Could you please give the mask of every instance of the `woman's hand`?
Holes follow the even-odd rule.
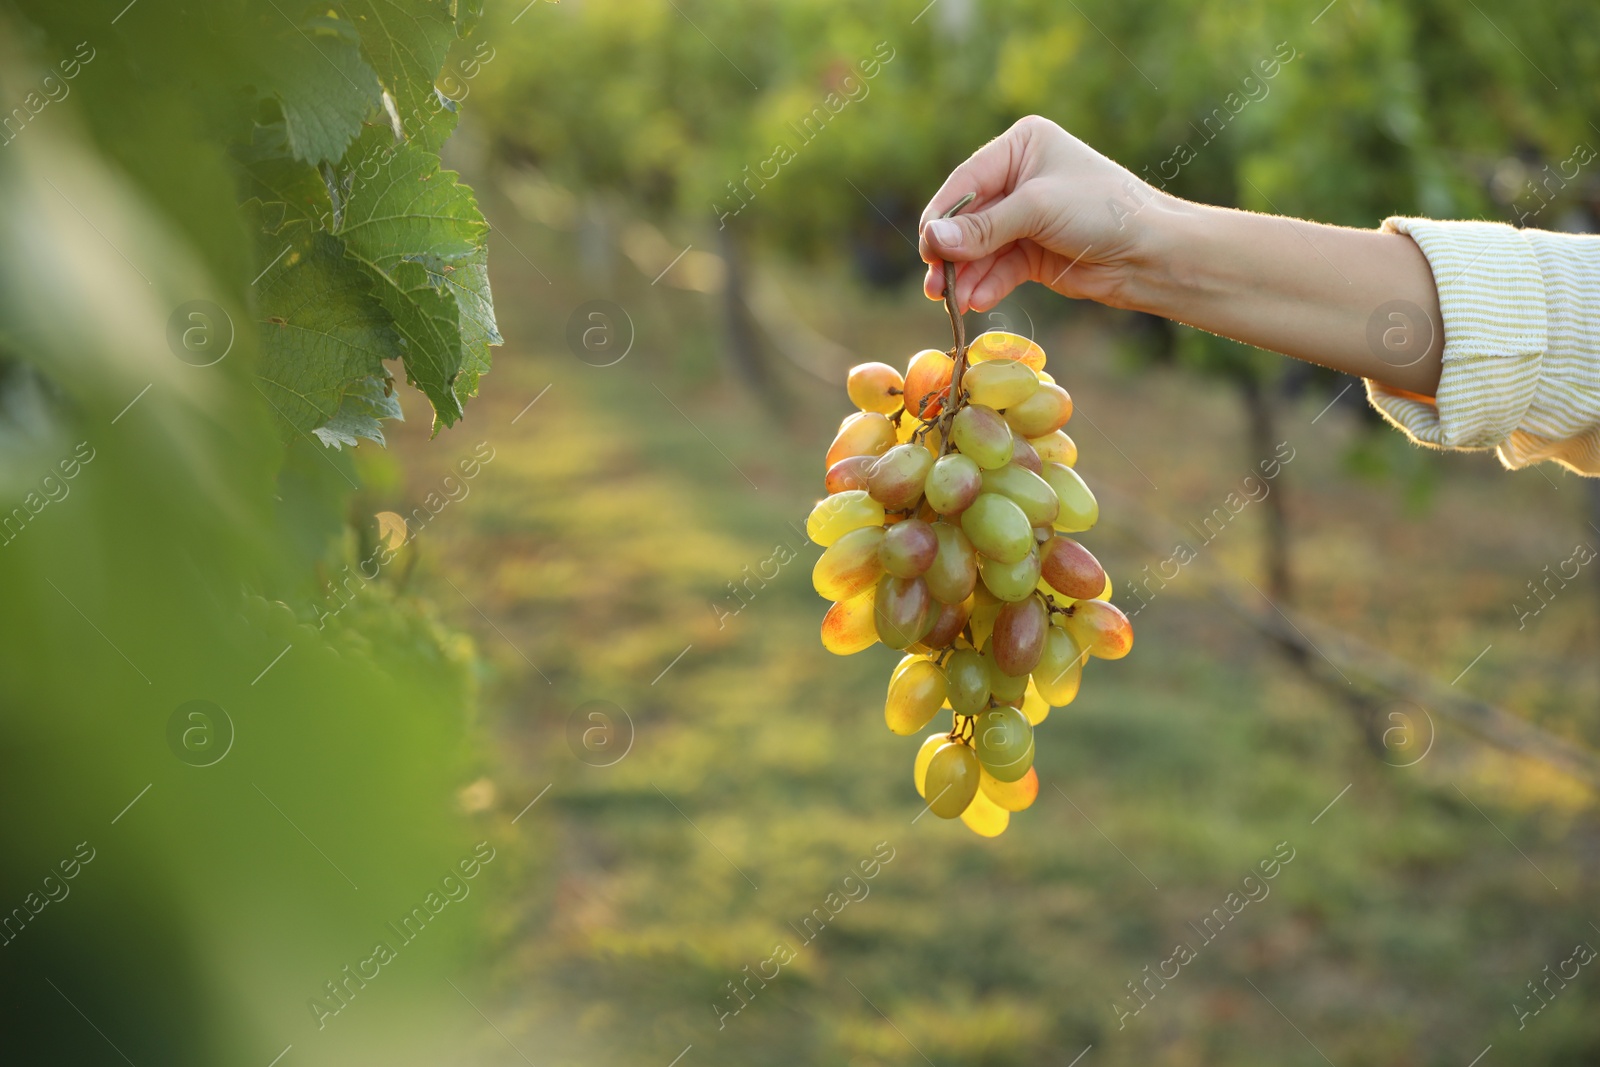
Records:
[[[922,214],[919,252],[929,265],[924,290],[931,299],[942,299],[944,287],[942,264],[946,259],[957,265],[956,301],[960,310],[988,310],[1024,281],[1036,281],[1070,297],[1123,306],[1123,289],[1137,267],[1146,212],[1160,211],[1169,198],[1050,121],[1030,115],[979,150],[951,174]],[[972,206],[950,220],[938,217],[969,191],[978,195]]]
[[[1401,234],[1327,226],[1289,218],[1195,204],[1155,189],[1048,120],[1029,116],[986,145],[952,173],[922,214],[920,253],[930,266],[924,285],[929,298],[943,298],[943,261],[956,263],[956,305],[962,310],[988,310],[1024,281],[1037,281],[1064,295],[1158,315],[1256,346],[1368,378],[1427,398],[1436,395],[1444,340],[1436,285],[1427,260],[1412,239]],[[974,207],[948,220],[939,217],[969,191],[977,194]]]

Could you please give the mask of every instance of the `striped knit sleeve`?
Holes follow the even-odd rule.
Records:
[[[1600,238],[1515,229],[1505,224],[1390,218],[1383,229],[1411,236],[1427,258],[1438,289],[1445,343],[1438,396],[1430,400],[1367,380],[1368,398],[1387,419],[1421,444],[1453,449],[1495,449],[1503,465],[1514,470],[1548,458],[1583,474],[1600,475]]]

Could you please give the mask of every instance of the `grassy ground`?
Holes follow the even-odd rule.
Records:
[[[1133,655],[1089,668],[1080,699],[1039,728],[1040,801],[994,842],[920,813],[909,775],[915,744],[883,729],[880,703],[893,654],[880,648],[841,661],[822,650],[801,521],[820,490],[822,453],[846,401],[805,375],[785,373],[783,412],[768,411],[721,373],[712,298],[658,284],[619,257],[607,272],[585,273],[575,239],[528,223],[482,183],[497,228],[495,293],[507,342],[463,426],[427,446],[420,415],[395,443],[409,477],[396,502],[419,500],[481,440],[495,451],[468,495],[428,525],[417,580],[484,651],[487,751],[477,817],[511,843],[477,1001],[494,1024],[475,1037],[474,1061],[559,1064],[835,1064],[1071,1064],[1202,1064],[1466,1064],[1492,1043],[1486,1063],[1592,1063],[1600,1053],[1595,980],[1586,967],[1535,1017],[1527,986],[1600,937],[1593,797],[1565,777],[1491,751],[1440,721],[1429,755],[1408,769],[1369,751],[1341,703],[1200,595],[1200,582],[1180,576],[1139,615]],[[1521,631],[1511,602],[1586,538],[1584,487],[1572,476],[1500,473],[1488,457],[1441,457],[1433,503],[1417,512],[1393,486],[1346,473],[1358,420],[1319,394],[1285,411],[1283,434],[1296,452],[1278,486],[1290,495],[1303,610],[1385,647],[1446,682],[1487,650],[1457,684],[1574,738],[1597,740],[1595,577],[1586,571]],[[1123,371],[1097,318],[1044,327],[1039,337],[1078,405],[1079,470],[1099,492],[1182,524],[1218,506],[1253,466],[1233,397],[1182,373]],[[790,285],[807,320],[866,360],[949,343],[941,311],[917,297],[874,298],[828,272]],[[563,333],[573,307],[600,296],[624,306],[638,334],[629,356],[611,368],[588,367],[569,351]],[[1252,505],[1193,563],[1256,577],[1259,505]],[[617,705],[614,766],[586,765],[573,715],[588,700]],[[1086,538],[1121,586],[1154,560],[1119,535],[1110,504],[1104,525]],[[1128,987],[1160,969],[1182,942],[1194,956],[1136,1000]],[[1272,881],[1242,882],[1277,853]],[[731,594],[750,570],[776,576]]]

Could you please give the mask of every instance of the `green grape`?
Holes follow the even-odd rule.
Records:
[[[1040,383],[1033,370],[1024,364],[1012,359],[1001,359],[974,364],[967,369],[962,380],[962,388],[972,404],[982,405],[997,410],[1007,409],[1026,400],[1039,389]]]
[[[932,525],[915,517],[905,519],[887,528],[879,548],[879,560],[884,571],[898,578],[915,578],[927,572],[934,562],[941,545]]]
[[[990,694],[990,675],[985,661],[978,651],[967,649],[959,649],[953,653],[946,664],[947,698],[953,710],[959,714],[973,715],[987,706]]]
[[[1048,632],[1051,628],[1046,608],[1038,598],[1031,596],[1025,600],[1004,605],[996,617],[991,642],[995,662],[1000,669],[1013,676],[1026,676],[1032,672],[1040,659]]]
[[[1037,552],[1031,550],[1022,560],[1012,564],[1006,564],[984,557],[979,560],[979,569],[984,585],[1000,600],[1006,602],[1022,601],[1032,596],[1040,579],[1040,558]]]
[[[930,660],[922,659],[911,664],[891,680],[885,704],[885,719],[890,731],[900,735],[910,735],[922,729],[936,714],[945,700],[946,686],[944,672]]]
[[[926,584],[921,578],[905,579],[885,574],[876,585],[874,612],[875,629],[878,639],[890,648],[903,649],[917,641],[925,634],[934,621],[933,601]]]
[[[1041,476],[1013,463],[1000,468],[984,471],[981,476],[983,492],[1002,494],[1017,504],[1033,527],[1049,526],[1056,517],[1060,505],[1054,491]]]
[[[1024,698],[1029,680],[1028,675],[1012,676],[1000,669],[993,659],[992,649],[986,648],[982,653],[989,678],[991,695],[997,702],[1010,703],[1020,701]]]
[[[1073,405],[1069,394],[1057,384],[1044,382],[1032,395],[1020,403],[1007,409],[1005,419],[1009,425],[1028,438],[1043,436],[1060,429],[1072,417]]]
[[[929,762],[925,776],[925,787],[929,810],[941,818],[950,819],[958,817],[970,804],[979,787],[979,761],[972,748],[963,743],[948,742],[935,751]]]
[[[1011,430],[994,409],[981,405],[968,405],[957,412],[952,423],[951,438],[960,452],[973,460],[980,468],[991,469],[1002,467],[1010,461],[1013,449]]]
[[[990,775],[1002,782],[1014,782],[1022,778],[1031,767],[1034,754],[1033,729],[1026,716],[1018,707],[1000,706],[988,710],[978,716],[974,725],[973,744],[977,760]],[[930,786],[933,781],[930,768]]]
[[[818,503],[807,518],[806,527],[807,535],[818,545],[829,547],[846,533],[858,528],[880,526],[885,522],[883,505],[872,499],[863,490],[848,490],[827,497]]]
[[[872,464],[867,473],[868,493],[887,508],[899,510],[911,507],[922,495],[925,480],[934,463],[934,458],[922,444],[895,444]]]
[[[1008,497],[997,493],[981,493],[961,516],[961,527],[977,551],[990,558],[1005,563],[1016,563],[1026,557],[1035,544],[1031,525],[1022,509]],[[867,521],[857,521],[853,525],[869,525]]]
[[[1060,509],[1054,523],[1055,529],[1068,533],[1082,532],[1091,528],[1098,521],[1099,507],[1091,491],[1074,469],[1058,463],[1046,463],[1044,478],[1055,492],[1060,504]]]
[[[883,527],[866,526],[852,530],[840,537],[822,553],[813,569],[813,584],[817,593],[827,599],[836,601],[849,599],[875,584],[883,572],[879,559],[880,546],[886,536]]]
[[[1064,536],[1056,536],[1046,543],[1041,552],[1041,572],[1044,579],[1053,590],[1072,599],[1093,599],[1106,587],[1107,575],[1093,555],[1075,540]]]
[[[935,752],[950,741],[947,734],[941,732],[930,735],[924,739],[915,757],[913,770],[914,784],[919,796],[926,796],[925,784],[927,768]]]
[[[977,576],[978,556],[970,541],[960,527],[943,522],[931,524],[938,546],[937,554],[924,576],[935,599],[945,604],[958,603],[972,595]]]
[[[925,481],[924,490],[928,504],[941,514],[959,513],[969,507],[981,491],[981,469],[970,457],[957,453],[950,453],[937,460]]]
[[[1048,629],[1040,658],[1032,673],[1033,685],[1042,701],[1050,706],[1063,707],[1071,703],[1077,694],[1086,657],[1069,632],[1060,627],[1052,626]]]

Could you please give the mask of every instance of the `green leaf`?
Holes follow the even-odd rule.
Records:
[[[422,108],[445,61],[449,47],[456,37],[456,4],[451,0],[345,0],[341,7],[359,31],[362,51],[393,99],[407,137],[423,123]]]
[[[396,355],[397,344],[392,326],[373,298],[366,274],[348,260],[338,238],[300,228],[288,252],[261,277],[258,314],[263,358],[258,375],[261,391],[289,427],[302,434],[326,424],[337,415],[348,387],[364,378],[384,375],[382,360]]]
[[[381,102],[381,89],[377,76],[362,57],[353,25],[336,19],[318,18],[271,42],[262,52],[261,61],[271,93],[277,97],[283,114],[288,147],[295,158],[314,164],[339,160],[361,130],[363,121]]]
[[[275,235],[297,222],[309,223],[317,229],[331,226],[333,208],[327,184],[317,169],[288,156],[283,127],[278,125],[257,127],[251,144],[235,147],[231,153],[239,172],[241,202],[256,216],[260,230]]]
[[[315,428],[313,432],[322,443],[337,450],[343,446],[356,447],[359,438],[370,439],[381,446],[386,444],[381,427],[382,418],[404,420],[401,408],[388,378],[368,377],[357,382],[346,391],[336,415],[322,426]]]
[[[437,155],[409,143],[388,146],[383,163],[369,161],[349,179],[339,232],[349,256],[367,270],[379,301],[392,317],[404,344],[403,359],[408,380],[422,389],[434,406],[438,424],[451,425],[463,410],[453,386],[465,363],[480,362],[463,351],[474,339],[462,337],[462,315],[453,289],[446,281],[447,267],[463,270],[463,289],[488,299],[487,277],[475,273],[488,231],[471,190],[457,182],[454,172],[440,170]],[[363,153],[369,142],[389,136],[375,130],[363,137],[351,154]],[[467,319],[478,319],[482,345],[488,344],[481,310],[470,310]]]
[[[483,248],[453,264],[443,265],[436,272],[437,280],[455,297],[460,313],[460,329],[462,344],[462,362],[454,391],[460,403],[476,395],[479,379],[489,371],[491,359],[489,347],[504,343],[495,320],[487,266],[487,249]]]
[[[453,0],[455,7],[455,23],[458,36],[463,38],[467,36],[473,31],[483,15],[483,0]]]

